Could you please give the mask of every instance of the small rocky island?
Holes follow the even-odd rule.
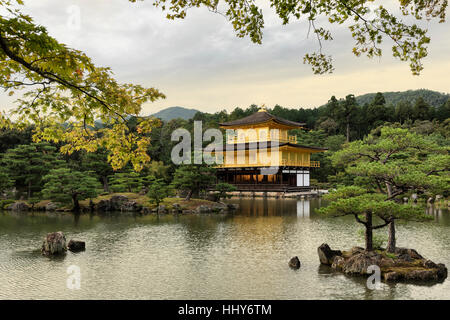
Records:
[[[80,201],[80,213],[95,213],[99,214],[113,212],[119,212],[123,214],[134,215],[161,214],[185,214],[222,213],[231,212],[237,209],[238,205],[203,199],[194,199],[186,200],[182,198],[165,198],[163,202],[158,206],[151,204],[146,196],[135,193],[114,193],[105,195],[89,200]],[[5,207],[6,210],[18,212],[34,211],[57,212],[73,212],[71,207],[63,204],[47,200],[43,200],[35,204],[30,204],[24,201],[17,201],[10,204]]]
[[[395,253],[389,253],[384,250],[367,251],[363,248],[359,247],[354,247],[347,251],[333,250],[325,243],[318,248],[318,253],[321,264],[330,266],[334,270],[338,272],[342,272],[347,275],[356,276],[372,275],[372,272],[368,272],[368,267],[372,265],[376,265],[380,268],[382,279],[387,282],[441,282],[447,278],[448,271],[445,265],[441,263],[437,264],[430,260],[426,259],[413,249],[401,248],[396,248]]]

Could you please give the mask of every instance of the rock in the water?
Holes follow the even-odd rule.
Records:
[[[15,202],[7,206],[6,210],[17,211],[27,211],[29,210],[29,206],[24,202],[20,201],[16,202]]]
[[[328,264],[324,262],[332,261],[331,268],[336,271],[340,271],[348,275],[367,275],[372,274],[367,272],[369,266],[379,266],[382,278],[388,282],[398,282],[400,281],[413,282],[417,281],[422,282],[439,282],[444,280],[448,274],[447,268],[442,264],[437,264],[430,260],[424,259],[415,249],[401,248],[396,248],[395,253],[389,253],[383,250],[375,251],[367,251],[360,248],[356,247],[344,252],[342,255],[334,255],[334,252],[324,243],[318,250],[320,260],[324,264]]]
[[[291,258],[289,262],[289,267],[293,268],[294,269],[299,269],[301,265],[299,258],[296,255],[295,257]]]
[[[80,241],[71,239],[68,244],[67,246],[70,251],[75,252],[84,251],[85,249],[85,243],[84,241]]]
[[[333,250],[327,245],[329,244],[323,243],[318,249],[318,253],[320,261],[323,264],[332,266],[334,258],[337,256],[342,256],[342,252],[339,250]]]
[[[66,239],[64,234],[60,231],[58,232],[48,233],[43,242],[41,252],[45,255],[57,255],[65,253],[67,250]]]

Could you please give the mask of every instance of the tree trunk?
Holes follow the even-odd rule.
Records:
[[[28,201],[31,197],[31,181],[29,181],[28,184]]]
[[[190,189],[185,199],[186,201],[190,201],[193,191],[191,190]]]
[[[366,213],[365,215],[366,219],[366,223],[365,227],[366,227],[365,233],[366,251],[373,251],[373,238],[372,219],[372,214],[370,213]]]
[[[394,253],[396,248],[396,240],[395,221],[396,220],[392,219],[388,226],[388,234],[389,232],[388,240],[387,251],[391,253]]]
[[[349,121],[347,121],[346,134],[346,142],[349,142],[350,132],[350,125]]]
[[[104,176],[102,178],[104,191],[109,193],[110,192],[107,178],[108,177]]]
[[[79,202],[77,196],[77,194],[73,194],[72,196],[73,204],[73,210],[74,212],[78,212],[80,211],[80,207]]]
[[[393,217],[391,217],[391,221],[388,226],[388,238],[387,251],[394,254],[396,246],[395,229],[395,223]],[[392,195],[392,186],[390,183],[386,183],[386,187],[389,199]]]

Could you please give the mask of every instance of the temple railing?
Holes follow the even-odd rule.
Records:
[[[302,167],[306,167],[319,168],[320,166],[320,161],[296,161],[284,159],[281,159],[280,163],[278,166],[285,166]],[[235,163],[233,164],[219,164],[215,166],[218,168],[229,168],[250,167],[264,167],[277,166],[276,164],[264,164],[252,163],[254,164],[246,163]]]

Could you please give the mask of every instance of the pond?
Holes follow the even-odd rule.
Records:
[[[326,242],[333,248],[342,249],[364,244],[358,232],[361,228],[352,217],[324,218],[313,211],[321,205],[321,199],[302,200],[288,199],[232,199],[228,201],[241,204],[236,214],[218,215],[201,215],[124,217],[120,215],[98,216],[82,215],[78,217],[68,214],[16,214],[5,212],[0,213],[0,299],[7,299],[450,299],[450,280],[430,286],[407,284],[383,284],[379,290],[368,290],[364,278],[351,278],[331,272],[329,268],[320,266],[317,251],[319,245]],[[450,266],[450,214],[447,210],[435,209],[429,211],[435,218],[432,222],[398,224],[398,245],[417,249],[419,253],[432,260]],[[46,232],[63,231],[68,239],[86,240],[86,251],[78,253],[69,252],[63,258],[52,259],[41,256],[39,248]],[[68,266],[80,267],[81,285],[79,289],[67,289]],[[297,255],[303,264],[298,271],[288,268],[288,260]]]

